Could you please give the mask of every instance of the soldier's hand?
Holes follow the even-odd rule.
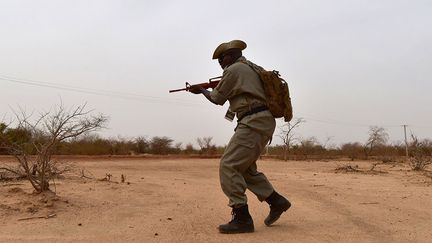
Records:
[[[201,86],[197,85],[193,85],[191,86],[190,86],[188,91],[195,94],[200,94],[202,93],[203,89]]]

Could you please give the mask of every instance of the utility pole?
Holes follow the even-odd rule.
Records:
[[[407,160],[409,156],[408,151],[408,144],[406,132],[406,127],[409,125],[402,125],[404,129],[405,144],[406,156]]]

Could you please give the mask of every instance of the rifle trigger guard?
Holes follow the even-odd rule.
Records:
[[[186,87],[186,90],[189,90],[191,86],[188,82],[185,83]]]

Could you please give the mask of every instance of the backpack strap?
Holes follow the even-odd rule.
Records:
[[[259,66],[252,62],[247,60],[245,60],[241,61],[241,62],[249,66],[250,67],[259,75],[260,71],[261,72],[266,70],[260,66]]]

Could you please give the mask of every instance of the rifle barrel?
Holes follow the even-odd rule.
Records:
[[[205,83],[195,84],[201,86],[206,89],[211,88],[213,88],[217,86],[217,85],[221,80],[222,76],[217,77],[211,78],[210,77],[209,82]],[[189,88],[195,85],[190,85],[187,81],[186,84],[186,88],[171,90],[169,90],[169,93],[183,91],[189,91]]]
[[[169,90],[169,93],[183,91],[187,90],[187,88],[183,88],[181,89]]]

